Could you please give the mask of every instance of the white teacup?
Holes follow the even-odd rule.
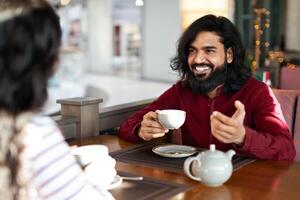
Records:
[[[114,158],[108,157],[110,159],[102,160],[101,160],[93,162],[86,167],[84,171],[91,182],[98,187],[106,188],[113,182],[115,177],[116,177],[117,173],[115,169],[116,162]]]
[[[107,187],[110,183],[112,183],[117,173],[115,169],[116,161],[108,154],[108,150],[107,146],[103,145],[85,145],[87,146],[83,146],[72,149],[71,152],[75,157],[81,164],[82,166],[86,166],[84,170],[85,171],[87,176],[92,183],[99,187],[103,187],[103,188]]]
[[[157,111],[158,119],[158,120],[163,127],[167,129],[176,129],[180,128],[183,124],[185,120],[186,114],[186,112],[182,110],[170,109],[166,109],[168,110],[163,110]]]
[[[107,146],[103,145],[85,145],[87,146],[82,146],[74,148],[71,151],[72,155],[84,166],[89,164],[92,162],[99,160],[101,160],[108,156],[108,150]]]

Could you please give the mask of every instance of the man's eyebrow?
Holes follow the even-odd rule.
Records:
[[[210,47],[209,45],[207,46],[202,47],[202,49],[208,50],[217,49],[217,47],[212,45]],[[194,45],[190,44],[188,48],[191,48],[196,49],[196,47]]]
[[[216,49],[216,47],[214,46],[206,46],[202,47],[202,49]]]

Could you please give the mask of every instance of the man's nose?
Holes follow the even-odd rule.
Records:
[[[206,61],[206,57],[205,57],[204,53],[200,52],[198,52],[195,58],[195,62],[198,63],[204,63],[202,62]]]

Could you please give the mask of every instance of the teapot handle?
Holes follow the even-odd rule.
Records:
[[[193,176],[191,173],[190,169],[191,169],[190,167],[193,161],[196,161],[197,162],[199,167],[200,167],[201,163],[199,160],[198,156],[194,156],[196,157],[190,157],[185,160],[184,165],[184,171],[188,177],[189,177],[194,180],[199,181],[201,181],[201,178],[199,177]]]

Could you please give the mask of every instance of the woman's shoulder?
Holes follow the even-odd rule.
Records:
[[[40,114],[34,114],[28,121],[28,122],[24,128],[24,130],[29,140],[33,138],[34,138],[35,141],[42,140],[47,136],[60,132],[55,122],[48,116]]]
[[[53,120],[53,119],[46,115],[40,114],[34,114],[30,119],[28,125],[36,128],[42,129],[46,129],[56,127],[56,124]]]

